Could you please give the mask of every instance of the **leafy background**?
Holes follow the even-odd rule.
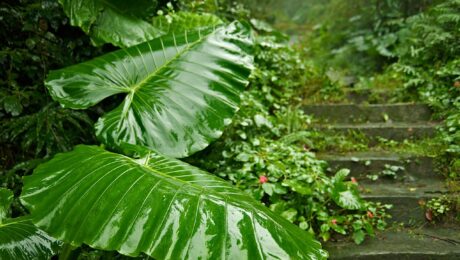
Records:
[[[88,38],[77,28],[70,26],[59,4],[55,1],[23,1],[19,3],[15,1],[8,1],[1,4],[0,11],[2,31],[0,36],[5,40],[1,42],[0,61],[1,66],[0,79],[1,84],[0,113],[1,126],[0,133],[0,166],[2,186],[12,189],[18,194],[21,183],[20,177],[24,174],[28,174],[44,158],[48,158],[57,152],[70,150],[76,143],[93,143],[95,139],[90,129],[98,113],[98,109],[83,111],[74,111],[63,109],[51,99],[44,86],[43,82],[49,70],[83,61],[110,50],[110,45],[105,48],[93,48]],[[14,215],[23,214],[17,211],[17,206],[14,211]]]

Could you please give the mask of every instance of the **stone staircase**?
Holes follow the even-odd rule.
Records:
[[[450,227],[443,225],[434,227],[425,220],[425,210],[419,205],[423,202],[447,192],[444,178],[440,175],[435,173],[433,158],[389,151],[371,151],[344,153],[319,153],[318,157],[329,162],[331,174],[342,168],[347,168],[351,170],[351,177],[358,179],[364,198],[389,204],[393,204],[393,208],[388,212],[393,216],[392,221],[401,224],[397,225],[371,239],[367,239],[362,245],[356,245],[350,241],[338,241],[326,243],[325,247],[330,253],[331,259],[460,259],[460,227]],[[315,126],[322,131],[328,131],[336,133],[346,133],[350,131],[357,131],[363,133],[371,140],[370,144],[377,144],[375,140],[382,138],[398,141],[430,138],[435,134],[437,122],[431,121],[431,112],[428,106],[422,104],[403,103],[399,104],[321,104],[307,105],[303,108],[306,114],[314,115],[320,122]],[[351,100],[366,100],[355,96]]]

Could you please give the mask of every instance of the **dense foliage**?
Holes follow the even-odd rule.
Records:
[[[381,72],[390,64],[396,61],[396,49],[401,43],[401,38],[398,32],[405,27],[407,18],[426,9],[435,1],[431,0],[371,0],[361,0],[357,1],[347,0],[331,0],[324,3],[316,3],[317,7],[310,15],[311,19],[309,23],[314,24],[313,29],[307,37],[307,46],[310,50],[310,54],[318,60],[321,66],[330,66],[341,69],[346,70],[355,77],[363,75],[371,75],[376,72]],[[349,60],[355,61],[350,65]]]
[[[43,82],[49,70],[83,61],[103,52],[91,46],[87,37],[79,30],[70,26],[59,5],[56,1],[43,1],[39,4],[34,1],[24,1],[20,4],[10,4],[6,1],[1,3],[0,14],[2,18],[0,22],[2,29],[0,33],[3,40],[0,44],[0,81],[1,85],[0,110],[1,127],[0,132],[0,171],[5,171],[20,163],[31,159],[49,156],[58,151],[69,150],[75,144],[84,142],[89,143],[93,142],[93,135],[86,129],[93,124],[92,116],[96,111],[73,111],[63,109],[47,95]],[[3,185],[8,184],[8,188],[15,188],[13,182],[6,180],[2,180]],[[8,174],[2,174],[2,178],[14,178]]]
[[[407,27],[399,33],[405,38],[398,50],[398,62],[391,68],[402,73],[405,81],[405,91],[430,104],[438,112],[440,117],[445,119],[445,125],[441,132],[444,141],[450,145],[446,152],[452,157],[450,176],[456,178],[460,177],[460,56],[459,32],[460,22],[460,1],[452,0],[435,6],[427,12],[411,17],[407,22]]]

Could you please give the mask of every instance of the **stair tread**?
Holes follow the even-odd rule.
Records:
[[[312,127],[322,131],[333,131],[345,134],[354,131],[360,132],[369,137],[370,145],[374,145],[378,143],[376,138],[382,138],[397,141],[402,141],[408,139],[419,139],[430,138],[435,135],[438,124],[437,122],[425,122],[421,123],[363,123],[355,124],[357,123],[334,124],[317,124]]]
[[[419,180],[412,182],[390,183],[381,183],[377,182],[373,183],[368,183],[360,184],[362,188],[366,191],[362,193],[363,198],[390,197],[396,198],[399,197],[412,197],[410,198],[427,197],[436,196],[440,194],[448,192],[444,181],[438,180]]]
[[[437,122],[429,121],[425,121],[423,122],[408,123],[400,122],[390,122],[384,123],[386,122],[380,123],[381,122],[375,123],[345,123],[323,124],[318,124],[315,126],[318,126],[322,128],[347,128],[351,129],[368,128],[433,128],[439,125],[439,123]]]
[[[412,103],[402,102],[400,103],[391,103],[371,104],[365,104],[345,103],[334,103],[316,104],[312,104],[304,105],[304,107],[335,107],[352,106],[368,108],[372,108],[399,107],[408,106],[412,107],[416,106],[425,107],[429,107],[428,105],[421,103]]]
[[[455,259],[460,256],[460,227],[453,227],[445,228],[437,227],[435,228],[427,228],[412,230],[388,230],[379,234],[374,238],[369,238],[360,245],[357,245],[350,241],[329,242],[325,244],[325,248],[330,252],[331,259],[399,259],[393,257],[399,257],[405,259],[440,259],[436,257],[444,259]]]
[[[314,115],[314,117],[324,122],[346,123],[369,122],[385,122],[389,121],[398,122],[424,122],[429,121],[432,117],[432,111],[429,106],[419,103],[406,103],[384,104],[365,104],[344,103],[340,104],[313,104],[303,106],[303,109],[306,114]]]
[[[345,168],[351,170],[350,177],[354,177],[363,182],[371,182],[371,178],[377,177],[379,182],[388,182],[392,183],[399,182],[407,182],[426,179],[431,180],[437,179],[438,180],[445,179],[442,175],[436,172],[434,164],[435,157],[406,153],[376,152],[354,152],[342,154],[326,153],[318,154],[317,158],[328,162],[328,174],[333,175],[339,170]],[[385,171],[393,171],[395,179],[390,176],[385,176]],[[394,166],[399,167],[394,170]]]
[[[401,160],[421,158],[430,158],[432,157],[418,155],[409,153],[398,153],[386,151],[362,151],[360,152],[334,153],[317,153],[317,157],[323,160],[349,161],[362,161],[381,160],[396,161]]]

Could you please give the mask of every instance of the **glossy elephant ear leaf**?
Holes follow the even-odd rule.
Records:
[[[27,218],[18,218],[14,219],[11,219],[0,225],[0,259],[28,260],[33,259],[49,259],[53,256],[58,245],[57,241],[35,226]]]
[[[124,255],[137,256],[142,252],[157,259],[264,259],[268,258],[291,259],[322,259],[325,253],[311,235],[279,217],[244,193],[218,178],[180,161],[165,157],[145,148],[136,147],[135,151],[140,157],[135,159],[106,151],[98,146],[76,146],[74,151],[56,155],[53,159],[37,168],[33,175],[26,177],[21,199],[25,206],[30,210],[34,223],[48,232],[53,236],[74,245],[87,244],[93,247],[108,250],[116,250]]]
[[[95,45],[101,45],[105,43],[111,43],[116,46],[122,47],[126,47],[135,45],[157,37],[163,34],[163,32],[141,18],[146,17],[154,11],[158,1],[150,0],[136,0],[134,4],[132,1],[116,0],[58,0],[62,5],[65,12],[70,19],[72,25],[81,27],[83,31],[90,35]]]
[[[191,32],[175,33],[136,46],[111,53],[87,62],[50,73],[45,83],[54,99],[69,108],[83,109],[93,105],[109,96],[124,93],[125,99],[117,108],[100,118],[96,125],[96,134],[101,141],[112,148],[123,142],[148,146],[164,154],[175,157],[184,157],[203,149],[222,134],[224,127],[229,124],[240,103],[240,94],[248,83],[247,79],[253,66],[253,57],[249,54],[252,43],[249,28],[236,22],[230,25]]]

